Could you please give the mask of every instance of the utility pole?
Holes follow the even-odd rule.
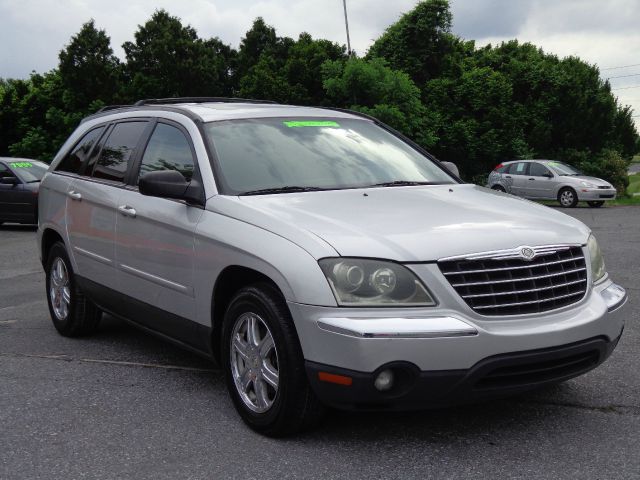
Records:
[[[343,4],[345,21],[347,40],[348,52],[348,56],[351,57],[352,53],[350,41],[349,29],[347,12],[346,1],[347,0],[343,0]]]

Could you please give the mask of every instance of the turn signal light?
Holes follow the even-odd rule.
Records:
[[[324,382],[333,383],[346,386],[351,386],[353,382],[353,378],[341,375],[333,374],[326,372],[319,372],[318,375],[319,380]]]

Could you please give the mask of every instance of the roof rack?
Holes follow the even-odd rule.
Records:
[[[207,103],[211,102],[220,103],[261,103],[274,104],[278,102],[267,100],[262,100],[228,97],[176,97],[174,98],[150,99],[139,100],[132,105],[134,106],[155,105],[159,105],[183,103]]]
[[[108,105],[106,106],[105,106],[96,111],[95,113],[99,113],[111,110],[122,108],[130,107],[132,105]]]

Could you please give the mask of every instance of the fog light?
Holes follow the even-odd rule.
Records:
[[[380,391],[386,391],[390,390],[393,386],[394,380],[394,375],[392,370],[386,369],[380,372],[377,376],[374,382],[375,388]]]

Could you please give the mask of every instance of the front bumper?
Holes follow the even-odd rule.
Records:
[[[610,355],[617,345],[619,337],[611,342],[603,336],[581,342],[545,349],[496,355],[482,360],[468,370],[430,371],[419,371],[415,366],[400,361],[380,367],[376,372],[366,373],[333,367],[306,361],[306,370],[312,387],[322,402],[333,407],[349,410],[383,409],[390,410],[411,410],[442,407],[475,402],[487,399],[517,394],[548,384],[560,382],[585,373],[603,363]],[[389,391],[380,391],[373,386],[378,373],[384,370],[394,371],[394,386]],[[352,379],[350,384],[320,381],[327,374]]]
[[[614,188],[609,189],[605,189],[589,188],[582,187],[577,189],[578,197],[579,201],[606,201],[615,200],[617,192]]]
[[[624,289],[607,280],[597,285],[593,286],[581,302],[562,309],[541,314],[488,319],[475,315],[473,311],[462,306],[454,310],[449,308],[397,309],[350,309],[331,307],[318,307],[293,303],[289,304],[298,332],[312,385],[320,397],[324,395],[320,388],[316,370],[342,375],[346,370],[353,379],[353,386],[363,382],[371,388],[373,375],[387,365],[402,365],[417,378],[427,378],[417,383],[418,398],[425,398],[427,390],[451,391],[468,397],[467,387],[453,388],[458,384],[472,385],[478,369],[491,359],[506,355],[510,358],[549,349],[570,347],[590,339],[597,342],[598,358],[584,370],[572,371],[568,377],[561,375],[543,381],[560,381],[593,368],[606,359],[615,346],[624,326],[623,306],[627,299]],[[329,404],[354,404],[346,397],[344,402],[339,402],[334,398],[324,398]],[[373,398],[370,390],[349,389],[368,393],[363,396]],[[438,292],[438,298],[445,298],[445,290]],[[448,298],[444,305],[451,305],[455,298]],[[347,388],[343,387],[342,392],[348,396]],[[512,391],[507,387],[502,393]]]

